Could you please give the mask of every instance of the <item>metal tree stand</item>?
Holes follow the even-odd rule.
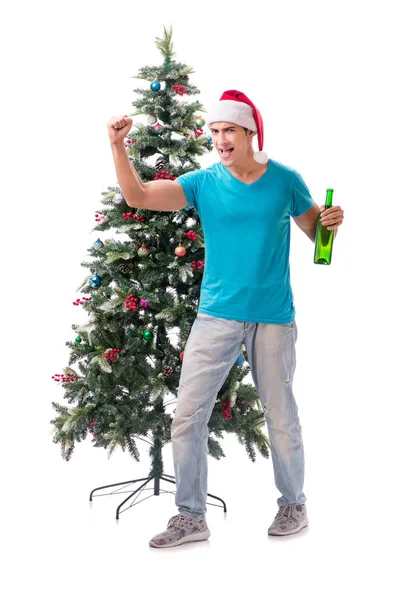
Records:
[[[175,478],[169,475],[163,474],[158,476],[137,479],[98,487],[92,490],[89,500],[92,501],[94,492],[108,488],[121,486],[125,487],[138,482],[144,481],[145,482],[136,489],[117,507],[116,514],[116,519],[119,520],[119,514],[126,511],[133,506],[147,499],[152,496],[156,496],[160,495],[160,492],[169,493],[175,493],[170,491],[160,489],[160,479],[176,485]],[[129,493],[131,490],[123,490],[123,488],[103,494],[95,494],[95,496],[111,495],[125,493]],[[227,512],[226,505],[224,501],[220,498],[211,494],[206,495],[221,501],[225,513]],[[152,489],[152,493],[140,500],[138,499],[142,492]],[[137,497],[127,507],[122,510],[120,509],[137,494]],[[145,486],[154,479],[154,488],[151,486],[147,488]],[[161,458],[161,448],[157,449],[157,453]],[[213,504],[215,506],[219,505]]]

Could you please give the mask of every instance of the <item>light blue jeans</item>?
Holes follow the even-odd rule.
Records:
[[[239,354],[244,343],[247,351],[252,377],[261,401],[266,419],[276,486],[281,494],[277,501],[278,506],[305,503],[306,498],[302,490],[304,481],[304,456],[302,432],[292,386],[296,362],[295,345],[297,338],[296,321],[288,324],[271,324],[246,322],[219,318],[198,312],[186,344],[180,380],[176,410],[172,423],[171,436],[176,485],[175,502],[180,513],[202,519],[206,516],[207,483],[208,467],[207,463],[209,430],[208,423],[219,392]]]

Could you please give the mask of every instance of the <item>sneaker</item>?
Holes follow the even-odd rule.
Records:
[[[194,517],[179,514],[172,517],[169,521],[165,531],[153,537],[149,542],[150,547],[163,548],[177,546],[186,542],[207,540],[210,536],[210,532],[207,525],[206,520],[199,520]]]
[[[281,506],[276,516],[274,521],[268,530],[268,535],[286,535],[298,533],[303,528],[307,526],[309,522],[307,517],[307,513],[305,504],[293,504],[291,505]]]

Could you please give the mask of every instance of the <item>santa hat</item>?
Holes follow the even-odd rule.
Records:
[[[207,120],[207,126],[210,127],[212,123],[224,121],[233,123],[257,132],[259,151],[254,153],[254,159],[261,164],[267,163],[268,157],[266,153],[262,151],[264,138],[263,123],[260,112],[246,95],[236,90],[228,90],[223,93],[218,103],[211,107],[208,113]]]

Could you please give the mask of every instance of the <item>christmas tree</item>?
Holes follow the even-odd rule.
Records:
[[[204,265],[204,239],[199,218],[194,208],[165,212],[130,209],[117,186],[103,191],[102,208],[96,215],[95,231],[102,233],[112,230],[114,237],[99,238],[88,250],[91,259],[80,264],[90,272],[78,290],[83,295],[73,303],[88,313],[85,324],[71,326],[76,339],[65,342],[70,349],[69,366],[52,378],[62,385],[68,406],[52,402],[57,415],[51,422],[54,426],[54,443],[60,443],[62,458],[70,460],[76,443],[91,436],[93,446],[107,448],[109,455],[119,446],[139,462],[138,439],[150,443],[151,477],[160,477],[163,472],[162,449],[171,440],[171,428],[186,340],[196,316]],[[172,30],[164,30],[164,37],[155,41],[163,57],[161,66],[144,66],[135,78],[148,82],[145,88],[135,89],[134,113],[128,116],[140,118],[125,140],[125,147],[132,163],[144,182],[162,178],[174,179],[180,175],[199,168],[198,157],[212,150],[212,143],[202,129],[204,108],[198,100],[190,102],[187,97],[199,95],[199,91],[188,79],[194,73],[191,68],[174,60],[172,48]],[[219,392],[209,423],[208,452],[216,460],[225,455],[218,440],[226,432],[234,432],[250,458],[254,463],[257,449],[264,458],[269,456],[269,441],[261,430],[266,420],[254,385],[241,383],[250,370],[244,348]]]

